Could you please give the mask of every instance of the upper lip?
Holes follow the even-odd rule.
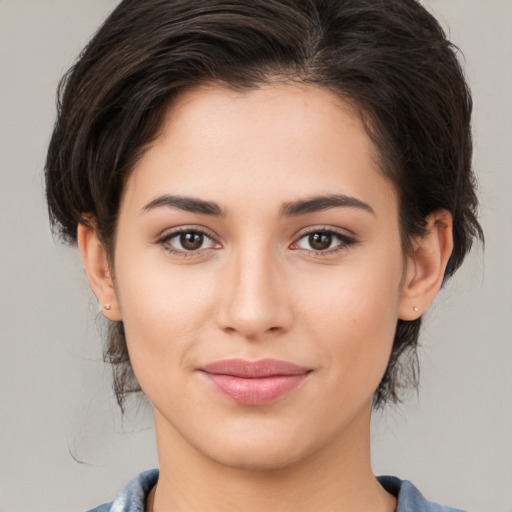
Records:
[[[274,376],[285,376],[307,374],[311,369],[285,361],[273,359],[262,359],[254,361],[239,359],[228,359],[213,362],[201,367],[202,371],[212,374],[218,374],[227,375],[244,378],[260,378]]]

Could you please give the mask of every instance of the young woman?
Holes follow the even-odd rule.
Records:
[[[368,432],[372,408],[399,400],[399,389],[415,379],[415,350],[422,316],[445,281],[460,266],[475,237],[481,237],[471,164],[470,96],[452,46],[433,17],[415,0],[253,0],[235,3],[218,0],[125,0],[111,13],[62,84],[58,121],[49,148],[46,169],[47,194],[52,223],[65,239],[79,245],[88,280],[110,325],[106,357],[113,364],[115,392],[122,407],[125,394],[141,389],[153,406],[160,469],[143,473],[122,490],[112,504],[101,506],[96,511],[311,511],[449,511],[426,500],[410,482],[372,475]]]

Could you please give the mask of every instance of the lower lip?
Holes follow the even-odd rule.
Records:
[[[258,378],[245,378],[221,374],[216,374],[204,373],[208,378],[221,392],[240,404],[256,406],[270,404],[285,396],[299,386],[308,374],[273,376]]]

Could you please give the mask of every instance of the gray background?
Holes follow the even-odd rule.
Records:
[[[42,167],[55,113],[54,98],[57,82],[104,16],[117,4],[114,0],[0,0],[0,171],[1,270],[0,345],[0,512],[80,511],[111,499],[124,482],[141,470],[157,465],[149,408],[136,402],[124,419],[116,412],[110,390],[110,372],[101,362],[101,343],[96,324],[98,311],[85,282],[76,251],[55,244],[50,236],[42,190]],[[486,250],[477,247],[453,282],[443,291],[427,315],[422,340],[422,383],[418,399],[413,394],[404,405],[374,418],[373,447],[375,473],[393,474],[413,481],[429,498],[476,512],[512,512],[512,93],[512,2],[508,0],[430,0],[426,3],[450,30],[452,39],[465,51],[466,67],[475,100],[475,165],[480,181],[483,223],[487,238]]]

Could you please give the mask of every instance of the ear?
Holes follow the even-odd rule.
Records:
[[[439,209],[427,217],[426,234],[412,240],[412,254],[407,255],[406,271],[398,309],[398,317],[403,320],[415,320],[421,316],[436,296],[442,285],[446,266],[453,249],[452,216],[446,209]]]
[[[108,261],[106,248],[100,243],[93,221],[90,226],[80,223],[78,224],[77,233],[77,238],[82,260],[88,279],[90,286],[99,302],[104,316],[111,321],[119,321],[122,319],[118,304],[113,280]]]

